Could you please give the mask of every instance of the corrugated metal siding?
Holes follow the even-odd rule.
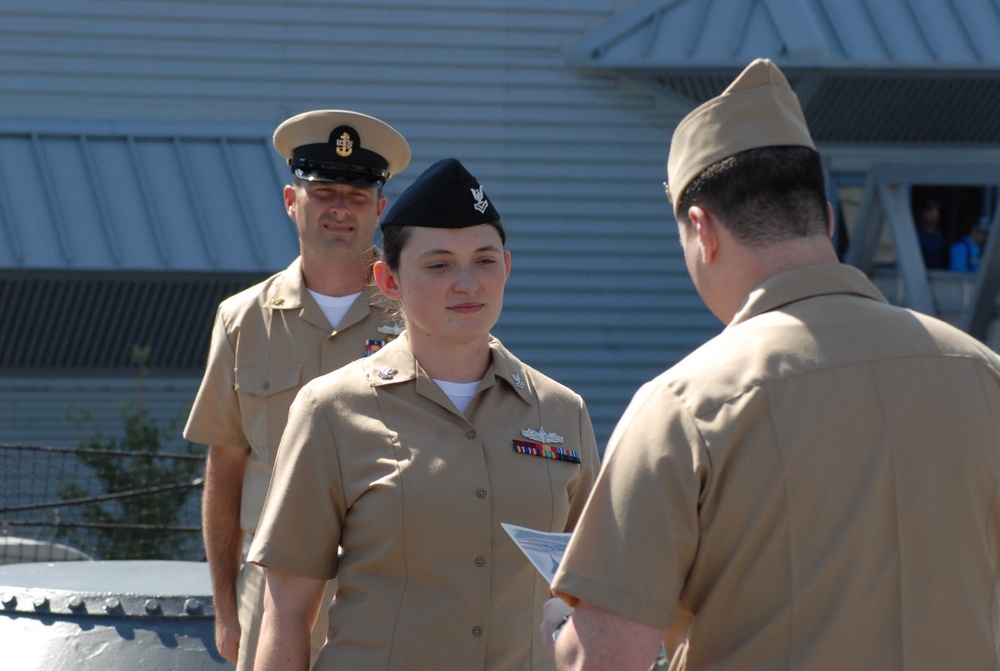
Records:
[[[0,378],[3,390],[0,394],[0,444],[15,444],[66,447],[78,446],[97,436],[118,437],[125,435],[123,413],[127,403],[134,403],[149,409],[151,416],[171,439],[164,447],[174,451],[184,444],[181,434],[188,410],[197,390],[197,381],[189,378],[152,378],[139,382],[136,377],[122,376],[98,378],[53,376],[40,378]]]
[[[175,161],[177,124],[191,124],[211,137],[235,137],[248,127],[270,129],[289,115],[318,106],[354,108],[384,118],[406,136],[414,152],[411,167],[386,187],[390,201],[424,168],[445,155],[460,157],[485,185],[508,225],[514,262],[505,311],[495,332],[523,359],[580,391],[588,401],[600,439],[606,438],[635,388],[720,329],[692,291],[676,241],[676,230],[661,188],[669,133],[679,117],[654,91],[629,87],[611,73],[579,72],[565,65],[563,49],[620,8],[614,0],[474,1],[329,3],[323,2],[55,0],[45,3],[14,0],[0,4],[0,129],[29,126],[42,133],[71,128],[68,150],[93,123],[108,133],[154,136],[166,127],[172,131],[159,149],[159,160]],[[253,195],[254,225],[265,242],[275,233],[275,219],[261,199],[280,202],[277,187]],[[221,179],[221,165],[208,159],[192,167],[197,180]],[[52,262],[62,264],[84,243],[68,240]],[[240,217],[238,207],[222,207],[204,221]],[[117,197],[130,199],[132,209],[140,208],[139,195],[126,188]],[[194,240],[198,224],[189,221],[183,235]],[[126,259],[133,244],[122,238],[121,256]],[[161,213],[176,205],[157,201]],[[233,244],[246,244],[236,228]],[[4,164],[4,175],[17,168]]]

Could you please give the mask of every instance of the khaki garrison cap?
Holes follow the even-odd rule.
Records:
[[[674,207],[675,216],[680,219],[678,204],[686,186],[709,166],[743,151],[766,146],[802,146],[815,148],[797,97],[781,70],[770,59],[756,59],[718,96],[705,102],[690,113],[679,123],[673,135],[668,161],[668,181],[667,192]]]
[[[309,181],[335,182],[374,187],[382,186],[386,181],[406,168],[411,156],[409,146],[401,134],[381,120],[367,115],[345,110],[315,110],[296,115],[281,123],[274,132],[273,141],[275,148],[298,178]]]

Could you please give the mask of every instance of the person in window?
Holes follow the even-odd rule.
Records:
[[[946,260],[947,244],[941,230],[941,212],[939,200],[929,199],[924,202],[916,213],[916,228],[925,266],[929,269],[941,269],[947,267]]]
[[[256,670],[306,670],[309,629],[321,604],[324,584],[336,577],[340,586],[330,611],[328,639],[317,659],[314,669],[513,671],[554,668],[553,658],[537,635],[549,587],[500,526],[504,522],[557,533],[573,530],[599,468],[595,437],[585,403],[579,395],[521,362],[489,333],[499,317],[511,261],[498,211],[476,179],[454,158],[433,164],[403,193],[382,222],[383,256],[374,266],[374,281],[385,296],[400,307],[407,330],[376,353],[305,385],[293,404],[249,560],[267,568],[264,616]]]
[[[949,256],[949,268],[954,271],[969,272],[974,272],[979,269],[981,253],[985,245],[989,228],[989,219],[987,215],[983,215],[971,229],[950,247]]]

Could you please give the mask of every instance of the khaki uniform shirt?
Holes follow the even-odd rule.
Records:
[[[250,448],[251,454],[244,480],[241,510],[241,527],[250,532],[255,531],[289,408],[298,390],[308,381],[367,355],[392,338],[385,313],[372,304],[375,290],[365,291],[348,310],[340,324],[334,329],[305,287],[298,258],[287,269],[221,303],[213,330],[207,368],[184,431],[184,438],[197,443]]]
[[[554,589],[652,627],[668,628],[679,603],[694,614],[685,660],[675,657],[673,668],[727,670],[767,669],[907,671],[1000,668],[997,592],[1000,556],[1000,361],[985,345],[933,318],[890,306],[860,271],[837,263],[786,271],[757,287],[726,330],[638,392],[612,436],[595,490],[554,581]]]
[[[573,529],[596,475],[598,459],[590,417],[581,396],[520,362],[495,339],[490,340],[493,362],[463,416],[439,387],[416,363],[405,334],[370,357],[307,384],[293,405],[262,519],[248,560],[321,580],[338,577],[340,588],[330,612],[329,640],[317,659],[315,670],[350,669],[381,670],[446,669],[508,671],[552,668],[553,662],[539,635],[542,605],[549,595],[548,585],[502,529],[503,522],[559,533]],[[524,428],[564,437],[559,447],[577,452],[580,464],[516,452],[513,441],[525,441]]]

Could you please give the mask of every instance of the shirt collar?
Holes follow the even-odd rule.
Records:
[[[785,305],[815,296],[837,294],[851,294],[885,303],[889,303],[885,297],[871,282],[866,275],[856,268],[842,263],[811,264],[783,272],[769,278],[752,290],[728,326],[733,326],[748,320],[757,315],[777,309]]]
[[[425,383],[436,385],[417,363],[410,347],[408,332],[404,330],[402,334],[365,361],[369,379],[373,387],[377,387],[417,380],[418,388]],[[525,366],[494,337],[490,335],[490,344],[492,363],[486,372],[481,383],[482,389],[494,386],[498,380],[503,380],[520,397],[527,403],[533,403],[534,395],[531,379],[526,373]]]
[[[342,330],[362,321],[377,304],[378,289],[371,286],[361,289],[362,296],[349,307],[340,324],[334,325],[329,324],[321,308],[307,290],[301,266],[301,257],[297,257],[270,287],[265,299],[265,306],[270,309],[287,310],[301,309],[303,319],[317,326],[334,329],[338,327]]]
[[[294,260],[289,267],[282,272],[276,280],[270,284],[268,293],[265,298],[265,304],[267,308],[276,309],[297,309],[303,306],[303,296],[307,293],[301,268],[301,257]]]

